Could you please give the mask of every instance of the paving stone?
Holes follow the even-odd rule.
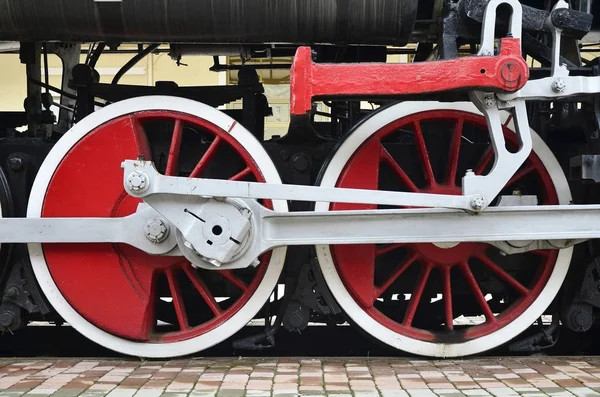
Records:
[[[52,393],[52,397],[73,397],[81,395],[85,390],[86,389],[70,388],[61,388],[53,394]]]
[[[107,397],[132,397],[137,391],[137,389],[128,388],[119,386],[111,391],[111,392],[107,394]]]
[[[406,391],[402,390],[382,390],[381,392],[381,396],[384,397],[409,397],[409,395]]]
[[[600,393],[597,392],[589,388],[585,387],[567,387],[568,391],[576,396],[581,397],[587,397],[600,396]]]
[[[467,396],[490,396],[492,395],[485,390],[483,389],[464,389],[466,390],[461,390],[462,393]]]
[[[217,392],[216,396],[219,397],[243,397],[246,391],[242,389],[236,390],[231,389],[231,390],[222,389]]]
[[[205,391],[193,390],[189,395],[189,397],[215,397],[217,392],[215,391]],[[270,393],[267,394],[270,395]],[[251,395],[249,394],[248,394],[249,396]]]
[[[163,391],[160,389],[139,389],[134,396],[135,397],[159,397],[162,395]]]
[[[335,358],[296,359],[292,358],[273,359],[253,358],[210,358],[144,362],[133,360],[104,360],[50,359],[20,360],[0,359],[0,397],[24,396],[87,397],[185,397],[315,397],[319,396],[388,397],[447,397],[472,396],[583,397],[600,396],[600,357],[506,357],[502,358],[479,358],[463,360],[438,360]]]

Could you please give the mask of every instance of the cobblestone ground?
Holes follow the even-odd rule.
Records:
[[[144,397],[161,396],[234,397],[287,396],[354,396],[358,397],[393,396],[506,396],[510,395],[539,396],[600,396],[600,357],[529,357],[525,358],[493,358],[462,360],[374,359],[344,358],[297,359],[231,358],[160,361],[53,359],[18,360],[0,359],[0,396],[49,395],[61,397],[78,396],[107,396],[111,397],[138,396]]]

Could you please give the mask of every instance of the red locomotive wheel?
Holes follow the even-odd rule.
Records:
[[[436,356],[462,356],[488,350],[513,338],[534,322],[550,303],[561,284],[569,264],[571,249],[534,251],[506,256],[490,244],[465,242],[453,244],[438,244],[346,245],[318,247],[319,259],[326,279],[335,296],[351,318],[372,335],[395,347],[418,354]],[[358,126],[338,148],[323,175],[321,186],[335,185],[339,187],[461,195],[461,177],[471,168],[478,175],[487,174],[493,163],[493,151],[490,143],[485,119],[468,106],[448,110],[448,104],[404,103],[383,110]],[[540,138],[534,135],[534,151],[499,195],[523,195],[542,204],[569,203],[570,196],[566,180],[556,160]],[[505,120],[504,131],[508,147],[516,148],[519,142],[512,129],[512,120]],[[377,206],[334,203],[327,210],[369,209]]]
[[[245,325],[268,298],[277,279],[282,262],[282,252],[264,253],[257,268],[223,271],[213,271],[194,268],[185,258],[172,256],[152,256],[126,244],[42,244],[44,264],[38,263],[36,272],[43,286],[45,269],[57,287],[48,294],[53,297],[58,292],[79,317],[55,307],[76,329],[80,324],[79,315],[91,326],[111,336],[110,341],[98,341],[107,347],[122,351],[132,348],[137,356],[167,356],[191,353],[219,342]],[[126,194],[123,187],[123,171],[120,166],[123,161],[141,156],[154,162],[164,175],[254,181],[279,180],[274,168],[265,152],[249,152],[262,147],[255,140],[244,146],[241,141],[254,138],[235,122],[214,109],[206,114],[206,106],[190,101],[171,98],[157,107],[150,97],[117,103],[114,108],[119,114],[98,112],[103,117],[67,150],[57,163],[42,196],[41,217],[123,217],[135,212],[141,201]],[[80,331],[94,339],[85,326]],[[242,313],[245,320],[231,319]]]

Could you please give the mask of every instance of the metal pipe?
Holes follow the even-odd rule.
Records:
[[[122,77],[136,64],[145,57],[160,46],[159,42],[158,44],[152,44],[147,47],[132,58],[122,67],[114,77],[111,84],[117,84]]]

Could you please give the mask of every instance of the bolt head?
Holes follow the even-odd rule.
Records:
[[[5,297],[11,300],[15,299],[17,298],[19,294],[19,290],[15,287],[8,287],[5,293]]]
[[[309,167],[309,162],[306,156],[302,154],[295,156],[292,160],[293,167],[298,171],[302,172],[307,170]]]
[[[23,160],[19,157],[10,157],[8,160],[8,164],[11,170],[14,171],[19,171],[22,169],[23,165]]]
[[[285,149],[280,152],[280,154],[281,158],[286,161],[290,158],[290,154],[289,150]]]
[[[592,322],[592,319],[589,313],[584,311],[580,309],[578,309],[572,314],[571,318],[572,324],[577,331],[584,331],[590,327]]]
[[[566,84],[564,80],[560,78],[553,80],[552,84],[551,85],[552,90],[556,93],[562,93],[564,92],[566,88]]]
[[[127,180],[128,186],[131,191],[138,192],[142,192],[147,189],[149,184],[148,177],[143,173],[138,171],[134,171],[128,175]]]
[[[486,107],[490,107],[494,105],[495,104],[495,100],[493,96],[489,95],[488,95],[484,97],[483,102]]]
[[[151,218],[145,223],[144,228],[144,232],[147,239],[156,244],[161,243],[167,239],[169,233],[169,229],[166,223],[162,220],[158,218]]]
[[[8,328],[12,325],[13,325],[15,319],[15,315],[12,311],[8,310],[7,310],[0,314],[0,327],[7,328]]]
[[[472,209],[477,210],[482,210],[485,204],[485,200],[483,199],[484,198],[479,196],[472,199],[471,204]]]
[[[585,165],[593,165],[594,163],[594,158],[592,157],[586,157],[584,161]]]

